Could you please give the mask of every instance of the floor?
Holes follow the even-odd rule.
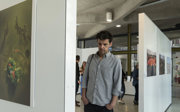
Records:
[[[125,102],[125,104],[117,103],[114,109],[114,112],[138,112],[138,106],[133,104],[133,102],[134,96],[126,95],[125,95],[123,99]],[[83,110],[84,106],[83,108],[83,104],[81,101],[80,104],[81,106],[80,107],[76,107],[76,112],[85,112]],[[80,95],[78,95],[77,98],[78,101],[80,101]]]
[[[180,84],[177,85],[173,84],[172,91],[172,96],[178,98],[180,98]]]
[[[172,104],[168,109],[166,112],[180,112],[180,106],[179,108],[180,104],[180,98],[172,98]]]
[[[125,95],[123,99],[125,102],[125,104],[123,104],[117,103],[114,109],[114,112],[138,112],[138,106],[133,104],[133,102],[134,96],[126,95]],[[173,98],[172,100],[172,104],[168,109],[166,112],[180,112],[180,106],[179,108],[180,104],[180,98]],[[84,106],[83,108],[83,103],[81,102],[80,103],[81,106],[80,107],[76,107],[76,112],[84,112],[83,110]],[[77,98],[78,101],[81,101],[80,99],[80,97],[82,96],[78,95]]]

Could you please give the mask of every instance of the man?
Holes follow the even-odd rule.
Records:
[[[109,52],[109,49],[112,45],[112,36],[109,32],[105,31],[102,31],[96,35],[98,46],[98,52],[95,54],[89,56],[86,66],[83,78],[82,87],[82,100],[84,104],[84,112],[113,112],[113,108],[115,105],[119,95],[121,91],[122,70],[120,59],[117,59],[114,55]]]
[[[78,81],[79,83],[79,78],[80,74],[79,67],[80,56],[78,55],[76,55],[76,92],[75,90],[76,93],[75,94],[76,96],[79,88],[79,84]],[[76,106],[80,107],[80,105],[78,103],[80,102],[75,100],[75,102]]]
[[[138,105],[138,95],[139,91],[138,93],[138,88],[139,74],[139,69],[138,64],[137,64],[134,69],[132,76],[133,76],[133,85],[135,88],[135,94],[134,101],[133,101],[135,105]]]

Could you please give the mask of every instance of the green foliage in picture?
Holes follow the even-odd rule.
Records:
[[[9,57],[8,64],[7,63],[7,68],[8,78],[10,79],[11,83],[14,83],[12,84],[17,85],[18,81],[19,82],[22,75],[22,68],[21,67],[17,67],[16,64],[15,60],[13,58]]]

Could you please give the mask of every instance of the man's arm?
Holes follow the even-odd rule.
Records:
[[[114,96],[119,96],[121,92],[122,80],[122,68],[120,59],[118,59],[114,69],[113,79],[113,83],[112,94]]]
[[[92,57],[91,56],[94,56],[92,55],[90,56],[89,56],[86,64],[85,70],[83,75],[82,88],[82,97],[81,98],[85,106],[86,105],[89,103],[89,102],[87,98],[86,97],[86,91],[88,79],[88,71],[89,73],[88,69],[90,65],[90,59],[92,59]]]
[[[86,66],[84,71],[82,84],[82,88],[87,88],[88,76],[88,71],[89,73],[88,69],[90,65],[90,60],[91,56],[89,56],[87,61]]]
[[[120,95],[122,82],[122,68],[120,59],[118,59],[116,65],[114,69],[113,79],[113,83],[112,96],[113,94],[110,104],[107,104],[106,107],[107,109],[112,110],[114,106],[115,106],[119,95]]]
[[[118,97],[119,96],[113,96],[110,104],[107,104],[106,107],[107,109],[112,110],[113,108],[116,104]]]
[[[88,78],[87,77],[88,74],[87,67],[88,66],[90,65],[86,65],[86,68],[83,76],[82,89],[82,97],[81,98],[85,106],[86,105],[89,103],[86,97],[86,93],[87,83]]]
[[[86,105],[89,103],[89,102],[87,98],[86,97],[86,88],[82,88],[82,98],[81,98],[85,106]]]

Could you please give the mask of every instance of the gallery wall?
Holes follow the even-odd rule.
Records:
[[[139,56],[138,58],[139,62],[139,112],[164,112],[172,102],[171,95],[171,65],[171,54],[171,43],[170,41],[159,29],[144,13],[140,14],[139,15],[139,52],[138,50]]]
[[[30,98],[31,102],[30,106],[6,100],[0,99],[0,111],[3,112],[71,112],[75,111],[74,96],[75,85],[74,78],[75,80],[75,71],[69,69],[75,69],[75,50],[76,36],[75,32],[76,28],[76,1],[72,0],[33,0],[32,11],[32,25],[31,42],[32,40],[31,47],[31,86],[31,91],[33,91]],[[7,3],[7,8],[12,4],[12,0]],[[20,0],[13,0],[18,2],[13,2],[14,5],[18,4]],[[5,5],[3,1],[7,1],[7,0],[1,0],[1,4]]]

